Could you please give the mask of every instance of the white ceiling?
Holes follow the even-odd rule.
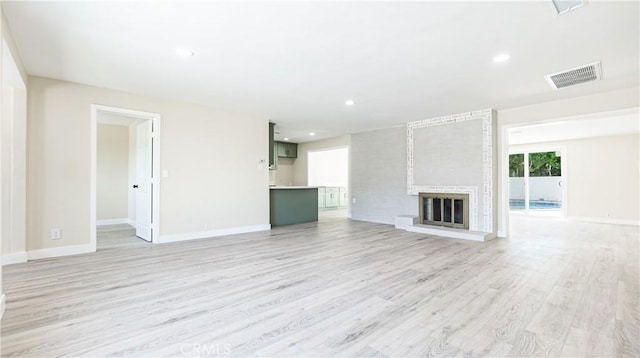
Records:
[[[639,84],[639,2],[592,1],[568,14],[558,16],[551,1],[523,2],[108,2],[1,2],[28,73],[163,98],[196,102],[276,121],[280,136],[302,141],[384,127],[432,117],[485,108],[505,108],[634,86]],[[601,60],[603,80],[557,91],[551,90],[543,75]],[[175,55],[176,46],[188,47],[196,56],[182,59]],[[491,58],[506,51],[512,56],[508,63],[494,64]],[[356,106],[344,106],[346,99],[356,100]],[[310,131],[318,133],[313,139],[307,135]]]
[[[611,136],[638,133],[640,132],[640,109],[634,108],[630,109],[603,113],[599,113],[545,123],[531,125],[521,126],[509,129],[509,145],[532,144],[546,142],[560,141],[607,136]]]

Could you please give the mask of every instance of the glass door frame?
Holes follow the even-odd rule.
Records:
[[[567,167],[568,161],[566,145],[543,144],[519,145],[509,146],[508,155],[517,154],[524,154],[524,175],[525,207],[522,213],[528,215],[540,215],[560,217],[567,217],[567,209],[568,203],[567,198],[568,176]],[[561,161],[561,184],[562,205],[557,215],[547,212],[543,212],[535,210],[530,210],[529,205],[530,200],[529,167],[529,153],[552,152],[560,153]],[[508,207],[509,214],[518,213],[518,211],[513,211]],[[509,184],[509,177],[508,175],[507,181]],[[506,198],[508,203],[510,198]]]

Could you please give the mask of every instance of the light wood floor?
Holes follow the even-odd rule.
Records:
[[[7,308],[2,324],[2,356],[307,356],[553,356],[603,356],[638,357],[640,350],[638,227],[602,225],[513,217],[513,238],[482,243],[434,237],[397,230],[390,226],[338,219],[280,228],[265,232],[154,246],[133,237],[132,230],[123,225],[100,228],[98,253],[12,265],[3,268]]]

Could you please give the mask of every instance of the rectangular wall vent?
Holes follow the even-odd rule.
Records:
[[[601,70],[600,61],[593,63],[562,71],[545,75],[545,77],[549,84],[555,89],[559,89],[601,79]]]

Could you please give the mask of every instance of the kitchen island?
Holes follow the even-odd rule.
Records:
[[[314,222],[318,220],[318,188],[305,186],[270,186],[270,220],[271,226],[279,226],[310,222]]]

